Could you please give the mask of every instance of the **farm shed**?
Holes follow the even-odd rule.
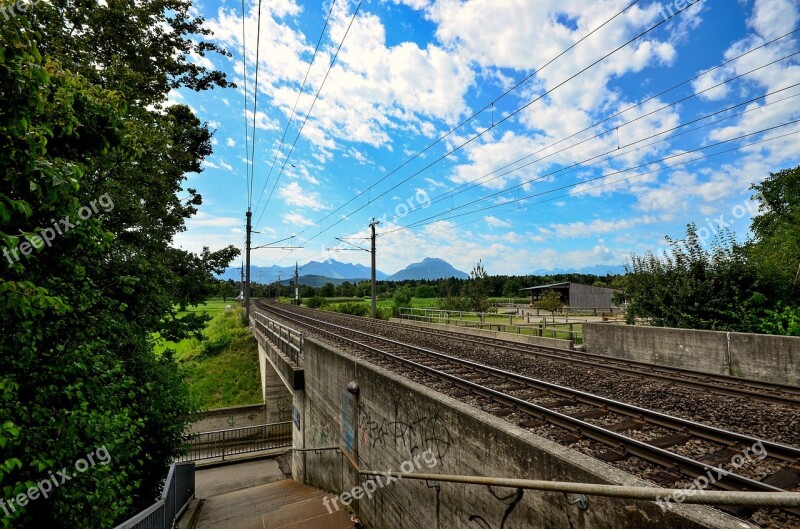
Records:
[[[573,282],[565,282],[552,284],[535,286],[521,289],[523,291],[529,291],[531,296],[531,303],[539,301],[544,292],[551,290],[560,294],[562,302],[571,308],[581,308],[606,309],[615,308],[616,306],[612,301],[613,296],[617,293],[622,291],[617,289],[587,285]]]

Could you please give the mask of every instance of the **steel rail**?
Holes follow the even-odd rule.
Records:
[[[515,353],[540,357],[564,363],[579,364],[588,368],[628,374],[637,378],[647,378],[670,383],[717,394],[751,399],[772,404],[788,406],[800,406],[800,387],[784,384],[771,383],[724,375],[718,375],[690,369],[656,365],[642,361],[617,359],[597,354],[534,344],[529,344],[502,339],[473,335],[454,330],[433,329],[419,326],[392,322],[370,320],[371,323],[398,330],[405,331],[412,327],[418,333],[448,338],[466,343],[491,346]],[[361,317],[336,313],[336,317],[365,323]],[[320,312],[313,309],[304,309],[309,311]]]
[[[604,444],[664,467],[680,470],[691,475],[705,475],[712,466],[606,429],[559,412],[475,383],[458,376],[436,369],[327,330],[314,326],[315,331],[363,349],[425,374],[431,374],[449,381],[457,386],[488,398]],[[393,345],[488,373],[492,372],[503,378],[536,386],[543,385],[563,394],[600,407],[635,417],[657,425],[684,432],[719,443],[752,444],[761,443],[769,455],[795,462],[800,461],[800,449],[720,429],[612,400],[468,361],[387,338],[344,327],[328,322],[270,306],[268,310],[281,313],[283,317],[302,325],[310,325],[294,318],[299,318],[358,335],[365,338]],[[719,478],[714,485],[729,490],[757,490],[778,492],[782,489],[726,471],[726,475]]]

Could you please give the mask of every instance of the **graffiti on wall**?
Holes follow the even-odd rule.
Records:
[[[511,529],[511,525],[507,526],[508,520],[521,501],[524,495],[524,489],[518,489],[506,495],[501,495],[496,492],[493,487],[489,486],[489,492],[498,500],[502,503],[506,504],[506,508],[503,516],[497,529]],[[477,514],[470,514],[468,520],[482,529],[492,529],[496,526],[491,525],[484,517]]]
[[[289,398],[285,396],[281,396],[276,399],[276,407],[278,415],[278,421],[283,422],[292,420],[291,405],[292,404]]]
[[[439,409],[432,409],[405,402],[400,397],[393,399],[395,403],[392,413],[389,417],[375,415],[361,403],[359,407],[359,428],[362,433],[361,441],[363,445],[374,447],[378,445],[394,447],[398,451],[411,455],[430,449],[441,460],[446,456],[450,448],[452,439],[450,431]]]

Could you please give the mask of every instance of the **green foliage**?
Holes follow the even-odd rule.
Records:
[[[437,307],[443,310],[466,312],[471,311],[468,298],[458,296],[449,296],[440,299]]]
[[[333,310],[340,313],[345,314],[365,317],[370,315],[371,309],[367,304],[362,302],[363,303],[345,303],[333,305]]]
[[[477,312],[487,312],[491,306],[488,300],[488,275],[480,260],[470,273],[470,281],[464,286],[463,295],[466,298],[469,310]]]
[[[203,332],[206,341],[194,343],[192,347],[188,347],[178,358],[182,369],[186,375],[186,380],[193,402],[199,407],[205,409],[260,403],[262,399],[257,343],[247,328],[239,323],[244,310],[237,306],[230,310],[224,310],[217,313]],[[206,343],[228,343],[226,348],[213,356],[204,355],[202,350]]]
[[[435,289],[431,286],[427,285],[420,285],[415,288],[414,294],[414,298],[432,298],[436,297],[436,293]]]
[[[712,241],[709,250],[701,248],[694,225],[688,225],[686,239],[682,241],[667,239],[672,250],[659,258],[649,253],[642,257],[633,256],[627,272],[625,295],[628,303],[627,317],[630,323],[636,318],[642,318],[652,325],[672,327],[750,332],[758,331],[760,318],[769,304],[769,298],[774,286],[760,274],[754,262],[748,259],[743,247],[735,242],[729,232],[722,232]]]
[[[0,247],[8,253],[0,259],[0,407],[3,425],[0,444],[3,498],[26,489],[32,481],[73,463],[101,445],[107,447],[112,462],[80,474],[46,500],[40,499],[2,522],[7,527],[112,527],[156,498],[170,461],[181,449],[189,414],[194,410],[182,372],[171,353],[153,354],[152,332],[175,339],[197,333],[206,321],[201,317],[177,318],[177,308],[201,301],[213,290],[212,272],[227,264],[236,249],[194,255],[171,246],[173,235],[185,229],[185,219],[196,213],[202,198],[191,188],[179,199],[186,173],[201,170],[201,160],[211,152],[211,132],[183,105],[154,112],[171,87],[225,85],[224,77],[188,65],[183,52],[203,46],[199,23],[185,20],[188,3],[178,0],[105,5],[91,0],[76,5],[57,0],[30,5],[25,16],[11,17],[0,25],[0,93],[4,102],[0,120]],[[13,252],[61,219],[71,219],[73,226],[23,256]],[[98,201],[105,197],[91,217],[75,223],[80,209]]]
[[[231,343],[231,337],[227,334],[223,334],[216,338],[204,340],[200,349],[200,358],[206,358],[216,356],[229,348]]]
[[[327,304],[326,298],[318,296],[314,296],[316,297],[307,298],[305,301],[306,306],[310,308],[320,309]]]
[[[562,301],[560,293],[554,290],[549,289],[542,293],[540,300],[534,303],[534,307],[551,312],[553,315],[565,305]]]
[[[400,313],[400,308],[407,307],[410,305],[413,296],[411,288],[408,286],[401,286],[396,289],[392,297],[393,302],[392,307],[392,316],[398,317]]]
[[[770,334],[794,336],[800,336],[800,308],[796,307],[784,306],[783,304],[779,304],[776,310],[767,310],[764,318],[761,322],[760,330],[765,333]]]
[[[510,278],[503,283],[503,289],[502,291],[503,297],[510,298],[515,298],[519,296],[521,287],[520,282],[515,278]]]
[[[772,174],[760,184],[752,186],[753,190],[758,192],[756,198],[759,202],[759,214],[753,218],[752,225],[753,238],[748,246],[749,254],[759,265],[763,274],[774,278],[780,299],[797,307],[800,299],[800,166]]]

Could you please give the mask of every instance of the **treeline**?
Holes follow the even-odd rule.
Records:
[[[599,276],[590,274],[571,273],[550,275],[524,275],[520,276],[508,275],[487,275],[483,280],[488,296],[496,298],[523,298],[529,295],[520,288],[569,281],[592,285],[622,288],[622,275],[614,274]],[[470,279],[449,278],[433,280],[376,281],[376,288],[380,298],[391,298],[398,289],[408,288],[416,298],[445,298],[458,296],[470,282]],[[339,286],[329,283],[321,287],[314,287],[303,285],[301,276],[300,296],[304,298],[314,297],[337,298],[359,298],[371,296],[371,284],[368,280],[354,283],[346,281]],[[274,297],[279,293],[284,296],[289,296],[293,291],[291,285],[274,283],[269,284],[253,283],[251,292],[254,297]],[[241,291],[241,283],[230,280],[217,280],[216,295],[225,299],[235,299]]]
[[[190,2],[184,0],[121,2],[29,2],[16,12],[10,4],[0,27],[0,253],[0,519],[2,527],[111,527],[155,501],[170,461],[181,452],[189,414],[195,410],[182,373],[170,353],[154,355],[154,335],[175,341],[200,332],[207,320],[202,316],[177,317],[178,308],[199,303],[215,293],[212,274],[221,272],[238,252],[233,248],[196,255],[171,246],[174,235],[185,230],[185,220],[196,213],[203,198],[193,189],[183,189],[186,173],[200,172],[203,159],[211,153],[212,132],[185,105],[164,106],[170,91],[183,87],[199,90],[229,85],[222,73],[207,71],[186,57],[222,51],[203,41],[203,21],[189,14]],[[56,477],[63,468],[70,481]],[[51,477],[60,481],[47,492]]]

